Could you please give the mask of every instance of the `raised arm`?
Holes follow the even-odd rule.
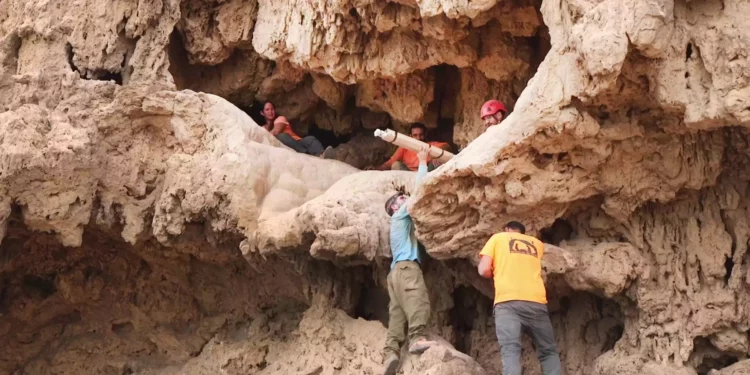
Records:
[[[420,150],[417,154],[419,160],[419,164],[414,189],[416,189],[422,178],[427,174],[428,170],[426,160],[428,155],[429,147],[428,145]],[[414,198],[410,198],[409,201],[400,208],[399,211],[404,210],[407,214],[409,211],[409,206],[412,202]]]
[[[421,179],[426,175],[428,171],[427,164],[427,160],[429,152],[430,147],[429,145],[422,148],[417,154],[419,160],[419,164],[415,184],[415,190],[419,183]]]

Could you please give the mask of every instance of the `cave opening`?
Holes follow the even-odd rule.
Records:
[[[388,306],[389,304],[389,297],[387,289],[378,285],[375,279],[376,275],[372,267],[361,267],[361,273],[364,277],[358,288],[355,307],[353,313],[349,315],[355,319],[360,318],[369,321],[378,321],[387,327],[389,318]]]
[[[121,72],[114,72],[102,69],[90,70],[82,70],[77,66],[76,66],[74,61],[75,55],[72,44],[68,42],[65,46],[65,50],[68,64],[72,71],[78,73],[79,76],[84,79],[91,80],[112,81],[119,85],[123,85],[123,76]],[[123,61],[121,65],[121,69],[124,69],[128,57],[126,53],[123,57]]]
[[[55,281],[55,274],[47,274],[45,275],[24,275],[22,281],[23,289],[30,295],[37,296],[44,300],[57,292],[54,281]]]
[[[179,32],[176,27],[170,35],[169,42],[167,46],[167,54],[169,62],[169,66],[168,70],[172,77],[177,90],[183,90],[188,88],[186,74],[188,70],[190,70],[191,65],[189,62],[188,54]]]
[[[728,286],[730,280],[732,275],[732,273],[734,266],[734,262],[733,257],[729,255],[725,257],[725,267],[726,273],[724,277],[724,287]]]
[[[308,135],[316,137],[321,143],[325,147],[331,146],[332,147],[337,147],[342,144],[348,142],[351,138],[351,134],[338,135],[333,131],[320,128],[315,122],[309,126],[308,131]]]
[[[713,372],[712,370],[720,370],[736,363],[740,360],[738,353],[733,353],[720,350],[705,337],[700,336],[693,339],[693,345],[694,349],[688,361],[693,365],[699,375],[707,375]]]
[[[600,352],[603,353],[614,349],[616,344],[622,337],[624,333],[624,318],[622,310],[618,304],[612,300],[606,299],[596,295],[591,294],[595,301],[596,310],[605,325],[604,332],[605,339]]]
[[[546,228],[540,229],[540,238],[543,242],[558,246],[564,241],[569,240],[575,236],[575,232],[573,227],[568,220],[559,218],[554,221],[552,225]]]
[[[515,58],[519,65],[511,76],[494,76],[475,67],[459,67],[450,62],[443,62],[403,76],[417,75],[418,79],[401,81],[396,76],[394,86],[366,86],[368,80],[391,80],[392,76],[357,78],[356,83],[336,82],[319,69],[310,69],[292,64],[285,60],[273,61],[261,56],[248,46],[230,48],[229,57],[215,65],[203,65],[192,58],[190,45],[179,26],[173,29],[168,46],[169,69],[178,90],[186,89],[218,95],[231,102],[246,113],[260,126],[264,123],[260,111],[263,99],[270,99],[289,120],[296,133],[303,137],[308,135],[316,137],[324,147],[338,147],[348,143],[354,151],[346,150],[335,157],[358,168],[375,167],[389,158],[396,148],[373,137],[372,130],[388,128],[404,133],[412,123],[423,123],[427,128],[427,140],[449,144],[449,150],[455,154],[483,132],[484,127],[478,118],[478,111],[484,101],[492,97],[503,101],[510,110],[551,48],[548,29],[541,21],[535,30],[501,31],[506,39],[523,47]],[[404,120],[408,115],[399,112],[402,105],[422,112],[418,120]],[[427,88],[426,98],[413,99],[412,90]],[[479,41],[478,54],[487,53]],[[388,120],[374,119],[383,114]]]
[[[710,370],[719,370],[730,366],[738,362],[739,360],[737,356],[724,354],[717,357],[705,357],[702,362],[698,365],[697,369],[698,375],[709,375],[712,371]]]
[[[480,309],[485,308],[492,305],[491,300],[483,295],[473,287],[459,286],[454,289],[452,295],[454,304],[448,313],[449,317],[449,324],[452,328],[453,332],[453,344],[456,349],[464,353],[470,353],[472,348],[472,332],[475,328],[474,325],[479,315]]]
[[[438,142],[448,143],[454,152],[457,150],[457,146],[454,142],[454,132],[456,113],[456,104],[461,87],[461,74],[459,68],[453,65],[445,64],[441,64],[431,68],[436,78],[433,93],[433,101],[428,105],[425,117],[428,124],[428,140]],[[430,124],[431,120],[435,122]]]

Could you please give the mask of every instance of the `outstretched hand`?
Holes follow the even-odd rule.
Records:
[[[431,146],[429,145],[425,145],[417,152],[417,156],[418,156],[420,162],[424,162],[426,163],[429,152]]]

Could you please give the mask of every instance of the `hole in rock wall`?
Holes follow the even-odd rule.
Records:
[[[430,140],[449,143],[455,152],[458,148],[453,142],[454,126],[456,115],[456,106],[460,91],[461,77],[459,69],[452,65],[442,64],[432,68],[435,78],[434,99],[429,105],[427,111],[428,116],[436,118],[435,127],[428,130],[428,136]]]
[[[2,80],[4,75],[13,74],[18,74],[18,62],[21,46],[22,48],[23,40],[18,35],[17,33],[11,33],[6,36],[5,40],[0,43],[5,43],[0,48],[4,48],[8,53],[4,55],[4,59],[0,61],[1,66],[4,68],[0,75],[0,81]],[[2,176],[1,172],[0,176]]]
[[[329,146],[336,147],[342,144],[347,142],[351,139],[351,135],[338,135],[333,131],[319,128],[317,124],[312,124],[308,129],[308,134],[317,138],[321,143],[325,147]]]
[[[586,353],[583,357],[587,360],[592,361],[602,354],[613,349],[624,333],[624,318],[621,308],[616,302],[590,293],[584,292],[565,290],[565,295],[558,295],[561,291],[551,285],[548,289],[548,296],[550,314],[564,361],[568,362],[583,359],[573,357],[579,355],[574,348],[585,347]],[[550,285],[556,282],[547,281]]]
[[[734,267],[734,262],[731,256],[726,256],[725,263],[726,275],[725,273],[724,280],[724,284],[726,287],[729,283],[730,278],[731,280],[732,271]]]
[[[113,72],[102,69],[96,69],[92,70],[80,69],[75,63],[75,54],[73,47],[70,43],[66,43],[65,49],[68,63],[70,67],[74,72],[78,73],[81,78],[90,80],[113,81],[119,85],[123,85],[123,75],[119,72]],[[128,56],[124,54],[121,68],[124,67]]]
[[[40,276],[32,275],[25,275],[22,282],[23,288],[26,294],[32,296],[43,299],[45,299],[51,296],[57,291],[54,284],[55,274],[48,274]]]
[[[80,76],[81,72],[75,64],[74,61],[74,54],[72,45],[70,43],[66,43],[65,47],[66,51],[67,61],[71,69],[75,72],[79,73]]]
[[[370,321],[380,321],[384,326],[388,327],[388,311],[389,297],[387,289],[378,285],[374,279],[371,267],[362,267],[362,272],[365,274],[364,281],[360,284],[357,301],[352,318],[361,318]]]
[[[719,370],[738,362],[739,358],[736,353],[730,353],[724,352],[715,347],[706,337],[696,337],[693,342],[694,344],[694,349],[688,361],[696,370],[699,375],[708,375],[713,370]]]
[[[544,243],[548,243],[554,245],[560,245],[561,242],[571,239],[574,235],[574,229],[572,225],[566,220],[558,217],[550,227],[545,228],[540,231],[540,238]]]
[[[531,60],[530,62],[532,75],[528,76],[531,77],[535,73],[547,54],[551,49],[551,40],[547,26],[542,26],[535,35],[527,39],[532,52]],[[538,15],[541,19],[541,14]]]
[[[175,29],[170,35],[170,40],[167,49],[167,53],[169,60],[169,66],[168,70],[172,77],[177,90],[183,90],[189,88],[189,84],[188,79],[189,73],[195,69],[189,62],[188,53],[185,47],[179,32]],[[198,74],[197,78],[207,78]]]
[[[486,310],[492,306],[492,300],[473,288],[464,286],[458,286],[452,293],[454,305],[449,312],[449,323],[453,330],[453,335],[454,339],[452,343],[457,350],[466,353],[470,353],[472,348],[472,340],[471,333],[474,328],[474,323],[482,309]]]
[[[126,335],[133,332],[134,328],[133,324],[129,322],[124,322],[126,323],[113,324],[111,328],[112,332],[118,335]]]

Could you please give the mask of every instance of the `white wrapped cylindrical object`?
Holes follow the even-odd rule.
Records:
[[[395,132],[394,130],[388,129],[384,130],[376,129],[374,133],[375,137],[379,137],[385,141],[392,143],[398,146],[403,147],[412,151],[417,152],[424,146],[428,145],[427,143],[414,139],[404,134]],[[430,158],[442,162],[446,162],[452,158],[455,155],[438,147],[431,146],[428,154]]]

